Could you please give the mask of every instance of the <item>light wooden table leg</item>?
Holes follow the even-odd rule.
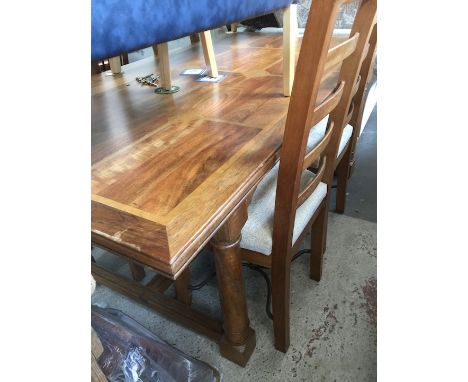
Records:
[[[172,85],[171,80],[170,65],[169,58],[168,43],[166,42],[157,45],[157,49],[159,61],[160,73],[161,83],[161,87],[168,89],[170,89]]]
[[[210,31],[205,31],[200,33],[203,51],[206,65],[208,69],[208,75],[211,77],[218,77],[218,72],[215,55]]]
[[[117,74],[121,73],[121,65],[120,56],[116,56],[116,57],[109,58],[109,64],[111,71],[113,74]]]
[[[232,23],[231,26],[231,31],[232,33],[236,33],[237,32],[238,24],[239,23]]]
[[[290,97],[294,80],[295,68],[295,64],[297,33],[297,4],[292,4],[284,10],[283,17],[283,73],[284,95]]]
[[[223,314],[223,336],[220,342],[220,351],[222,355],[244,367],[253,352],[256,343],[254,330],[249,325],[242,272],[242,262],[240,248],[241,230],[247,219],[247,204],[243,203],[217,232],[211,241],[214,250],[216,270],[221,306]]]

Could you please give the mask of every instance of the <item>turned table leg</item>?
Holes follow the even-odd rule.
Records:
[[[253,352],[256,343],[254,330],[249,325],[242,272],[242,265],[240,247],[241,230],[247,219],[247,204],[243,203],[217,232],[211,241],[215,256],[216,272],[223,318],[223,326],[224,332],[220,344],[220,351],[223,356],[244,367]]]

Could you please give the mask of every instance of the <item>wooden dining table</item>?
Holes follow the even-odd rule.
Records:
[[[92,263],[92,272],[96,280],[217,341],[222,355],[240,365],[245,365],[255,347],[255,332],[249,325],[242,273],[242,262],[239,246],[242,228],[248,217],[247,208],[257,184],[279,159],[284,126],[290,98],[283,97],[282,66],[282,32],[246,32],[224,35],[214,40],[219,71],[227,77],[219,83],[196,82],[194,77],[178,75],[183,69],[202,67],[204,60],[201,45],[193,44],[170,53],[173,83],[181,88],[176,94],[157,95],[153,88],[139,85],[134,78],[158,72],[158,59],[152,57],[126,65],[119,76],[93,75],[92,81],[92,243],[158,272],[159,276],[145,284],[114,274],[96,263]],[[183,279],[190,264],[201,250],[208,246],[214,254],[222,315],[222,323],[194,310],[189,304],[163,294],[171,280]],[[320,101],[332,90],[334,78],[323,82]]]

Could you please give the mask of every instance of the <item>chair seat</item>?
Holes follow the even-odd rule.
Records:
[[[261,253],[268,256],[271,254],[272,248],[273,221],[275,205],[276,189],[279,166],[279,162],[262,180],[258,185],[248,209],[248,219],[242,231],[241,247],[247,249]],[[327,192],[327,185],[321,181],[314,191],[304,203],[297,209],[293,233],[293,244],[294,244],[325,197]],[[301,180],[301,190],[316,176],[311,172],[307,171],[303,173]]]
[[[308,140],[307,145],[307,152],[310,152],[320,141],[325,135],[328,120],[328,116],[326,116],[311,129]],[[337,158],[342,152],[352,135],[353,129],[352,125],[347,124],[343,131],[338,151]]]

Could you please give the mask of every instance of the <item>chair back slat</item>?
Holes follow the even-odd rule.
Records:
[[[324,73],[328,73],[329,70],[333,68],[337,65],[342,62],[354,52],[356,48],[359,37],[359,33],[357,33],[352,37],[347,39],[347,40],[332,48],[328,52],[327,59],[324,70]]]
[[[310,127],[314,126],[326,116],[336,107],[340,100],[343,93],[345,83],[341,82],[339,86],[317,106],[313,109],[310,109],[310,113],[314,115],[310,116],[311,122]]]
[[[352,95],[351,95],[353,98],[359,89],[361,78],[362,78],[360,74],[357,79],[356,82],[353,87]]]
[[[367,57],[369,53],[370,45],[370,43],[367,43],[362,56],[362,60],[364,63],[364,61]],[[361,68],[362,70],[362,65]]]
[[[297,208],[299,208],[307,199],[313,192],[318,185],[322,180],[325,172],[326,162],[326,158],[324,158],[315,176],[312,180],[313,181],[309,182],[299,194],[298,199]]]
[[[327,128],[325,136],[321,139],[317,145],[304,157],[303,164],[303,168],[302,166],[303,171],[309,168],[320,156],[323,151],[330,141],[331,139],[334,127],[334,123],[331,121]]]
[[[352,118],[354,110],[355,105],[353,101],[350,106],[350,109],[346,117],[346,118],[343,123],[345,127],[349,123]]]

